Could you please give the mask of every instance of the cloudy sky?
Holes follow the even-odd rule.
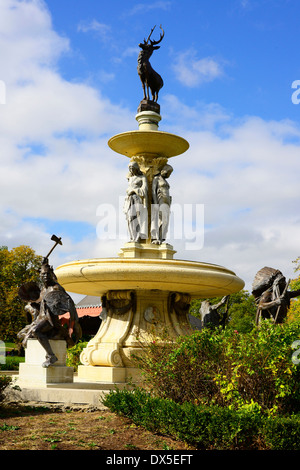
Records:
[[[245,282],[248,290],[257,271],[264,266],[271,266],[282,270],[287,277],[295,277],[293,261],[300,255],[300,124],[299,0],[155,0],[150,1],[121,0],[0,0],[0,244],[12,248],[21,244],[29,245],[39,254],[45,255],[52,246],[50,238],[53,233],[63,238],[63,246],[56,249],[50,260],[55,267],[67,261],[97,257],[114,257],[127,239],[122,204],[127,185],[127,158],[113,152],[107,145],[108,138],[120,132],[137,129],[136,111],[143,94],[136,68],[139,44],[156,24],[153,38],[159,38],[159,24],[163,25],[165,36],[160,48],[151,58],[152,65],[164,78],[164,86],[159,95],[162,119],[159,130],[176,133],[188,140],[190,147],[186,153],[170,160],[174,170],[170,178],[174,215],[169,240],[177,251],[176,258],[216,263],[234,270]]]

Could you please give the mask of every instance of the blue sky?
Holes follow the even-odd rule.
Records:
[[[300,78],[299,41],[299,2],[295,0],[185,0],[122,1],[70,0],[1,0],[0,7],[0,159],[0,245],[14,246],[28,244],[41,254],[48,252],[52,233],[62,236],[64,245],[53,252],[52,263],[56,266],[70,260],[94,257],[116,256],[124,242],[125,222],[122,212],[122,198],[125,194],[128,159],[111,151],[107,145],[108,138],[120,132],[137,129],[135,114],[143,93],[137,72],[138,45],[156,24],[153,36],[158,38],[160,23],[166,32],[160,49],[152,54],[151,63],[164,79],[164,86],[159,95],[162,119],[159,130],[177,133],[189,141],[191,149],[170,161],[174,169],[170,181],[174,208],[188,204],[204,207],[204,245],[186,250],[186,240],[170,235],[170,240],[177,252],[177,257],[220,264],[232,269],[244,279],[249,290],[256,272],[265,265],[281,269],[287,277],[294,277],[292,261],[300,255],[299,177],[300,171],[300,104],[292,103],[293,83]],[[107,240],[101,230],[101,209],[110,205],[117,218],[118,235]],[[183,225],[182,214],[176,224]]]

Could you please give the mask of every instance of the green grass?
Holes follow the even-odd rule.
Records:
[[[12,342],[5,342],[5,357],[4,364],[2,360],[0,363],[0,371],[12,371],[16,370],[16,372],[19,368],[19,363],[21,362],[25,362],[25,357],[21,356],[13,356],[7,355],[7,353],[13,350],[17,349],[17,347],[16,343]]]
[[[6,351],[7,350],[12,350],[16,348],[16,344],[13,342],[5,342]]]
[[[19,365],[21,362],[25,362],[25,358],[24,357],[12,356],[6,356],[5,358],[5,362],[4,364],[0,363],[0,370],[5,371],[18,371],[19,369]]]

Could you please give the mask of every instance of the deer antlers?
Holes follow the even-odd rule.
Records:
[[[156,26],[156,24],[151,30],[151,31],[147,39],[148,40],[144,39],[144,43],[148,45],[149,39],[152,46],[155,45],[159,44],[162,40],[165,34],[163,29],[161,25],[160,26],[161,31],[162,29],[162,33],[160,35],[160,39],[158,41],[152,40],[150,40],[150,38]]]

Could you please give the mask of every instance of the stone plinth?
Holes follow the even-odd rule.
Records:
[[[51,347],[58,360],[55,364],[46,368],[42,367],[42,365],[45,361],[45,356],[46,354],[44,349],[36,339],[29,339],[25,351],[25,363],[20,363],[19,370],[19,377],[18,384],[19,386],[31,384],[32,386],[37,385],[51,383],[68,383],[73,382],[73,368],[66,366],[66,342],[62,340],[50,340]]]
[[[138,369],[131,367],[120,367],[104,366],[82,365],[78,365],[78,380],[90,382],[109,384],[124,384],[132,381],[137,384],[141,379]]]
[[[156,245],[148,243],[127,242],[121,249],[119,255],[120,258],[151,259],[173,259],[173,256],[176,252],[171,244],[163,243],[160,245]]]
[[[160,106],[158,103],[151,100],[147,100],[145,99],[141,101],[138,107],[137,112],[140,113],[146,111],[151,111],[156,113],[160,115]]]
[[[142,131],[153,131],[157,130],[158,126],[158,122],[161,120],[161,116],[154,111],[148,111],[143,111],[138,114],[137,113],[136,119],[139,123],[139,130]]]

